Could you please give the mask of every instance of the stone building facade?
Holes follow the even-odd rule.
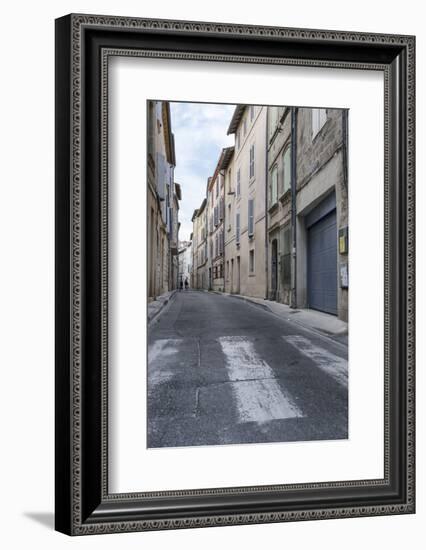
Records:
[[[207,211],[206,207],[207,203],[207,199],[204,199],[199,209],[195,210],[192,218],[193,224],[193,244],[192,248],[193,252],[193,288],[208,290],[209,285],[208,274],[208,253],[207,230]]]
[[[178,289],[181,281],[183,285],[187,280],[189,286],[192,286],[192,241],[180,241],[179,244],[179,251],[178,256],[179,260],[178,267]]]
[[[346,322],[348,317],[348,196],[347,171],[347,111],[338,109],[325,109],[270,107],[268,113],[268,297],[296,308],[310,308],[336,315]]]
[[[340,109],[295,109],[296,131],[296,164],[297,168],[296,185],[296,225],[295,229],[296,255],[295,263],[296,273],[296,307],[308,307],[336,315],[346,322],[348,318],[348,290],[349,284],[348,261],[349,242],[348,235],[348,176],[347,159],[348,111]]]
[[[170,106],[168,102],[160,101],[149,101],[147,107],[148,129],[147,156],[147,202],[148,262],[148,300],[154,300],[158,296],[176,287],[176,281],[173,267],[176,263],[177,248],[175,244],[178,238],[178,201],[182,198],[177,196],[174,180],[174,169],[176,165],[174,138],[171,125]]]
[[[266,252],[266,218],[265,211],[266,189],[266,144],[267,108],[263,106],[237,105],[228,129],[228,134],[235,134],[235,145],[233,157],[232,200],[227,200],[225,216],[226,224],[226,212],[233,212],[234,216],[227,228],[225,242],[225,262],[231,262],[226,264],[225,289],[232,289],[232,292],[254,297],[265,298],[267,261]]]
[[[193,287],[234,293],[277,301],[295,308],[310,308],[337,316],[347,322],[349,277],[348,266],[349,241],[348,237],[347,110],[328,109],[238,105],[235,109],[227,133],[235,135],[235,146],[223,149],[213,176],[208,179],[206,198],[193,217]]]
[[[291,275],[292,241],[291,237],[292,231],[291,206],[292,202],[291,191],[291,108],[273,106],[268,108],[268,190],[267,213],[268,221],[267,225],[268,231],[268,270],[267,293],[269,299],[290,305],[292,280]]]
[[[170,289],[174,289],[178,288],[179,278],[179,261],[178,257],[179,249],[179,231],[180,227],[179,216],[179,203],[182,197],[180,184],[174,182],[173,200],[171,202],[171,206],[169,214],[169,234],[170,260],[170,267],[171,271],[170,276]]]
[[[233,156],[234,148],[230,147],[222,150],[213,176],[208,180],[207,191],[207,208],[208,230],[208,266],[209,290],[213,290],[221,292],[225,291],[225,266],[224,262],[225,242],[225,189],[226,171]]]

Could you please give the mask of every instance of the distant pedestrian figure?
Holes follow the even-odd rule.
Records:
[[[182,290],[183,288],[183,280],[181,279],[180,281],[179,290]]]
[[[189,284],[187,277],[185,280],[185,290],[188,290]]]

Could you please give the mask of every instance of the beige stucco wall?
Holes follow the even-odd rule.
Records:
[[[226,244],[225,261],[234,261],[234,268],[232,276],[226,283],[226,290],[230,289],[243,295],[264,298],[266,291],[266,277],[265,208],[266,152],[266,121],[267,111],[266,107],[256,107],[254,109],[254,117],[251,121],[250,109],[246,108],[237,130],[240,134],[240,144],[236,139],[233,165],[232,186],[236,193],[227,204],[231,203],[231,223],[226,222]],[[248,237],[248,199],[254,199],[254,237]],[[254,178],[249,178],[250,152],[250,147],[254,142],[255,148],[255,163]],[[236,213],[240,213],[240,242],[239,247],[235,242]],[[254,250],[254,271],[249,274],[249,252]],[[241,191],[237,196],[237,175],[240,169]],[[238,260],[241,267],[238,271]]]

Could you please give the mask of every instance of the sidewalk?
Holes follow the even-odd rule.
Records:
[[[159,296],[155,300],[148,303],[148,325],[156,317],[173,298],[177,290],[173,290],[163,294]]]
[[[271,312],[287,321],[330,337],[346,345],[348,342],[348,324],[334,316],[329,314],[310,309],[292,309],[287,305],[273,301],[235,294],[221,293],[227,296],[243,300],[257,305]]]

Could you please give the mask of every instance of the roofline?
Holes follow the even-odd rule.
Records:
[[[234,134],[235,134],[236,131],[241,120],[247,105],[237,105],[235,109],[230,123],[227,131],[227,135]]]
[[[201,215],[206,205],[208,199],[204,198],[198,210],[197,211],[197,217]]]
[[[230,146],[232,147],[223,148],[221,157],[219,160],[218,166],[219,170],[223,170],[227,169],[229,165],[235,150],[235,146]]]
[[[216,166],[215,171],[212,177],[208,179],[208,190],[210,191],[214,182],[215,181],[220,170],[224,170],[228,167],[235,150],[234,146],[230,146],[232,147],[223,148]]]

